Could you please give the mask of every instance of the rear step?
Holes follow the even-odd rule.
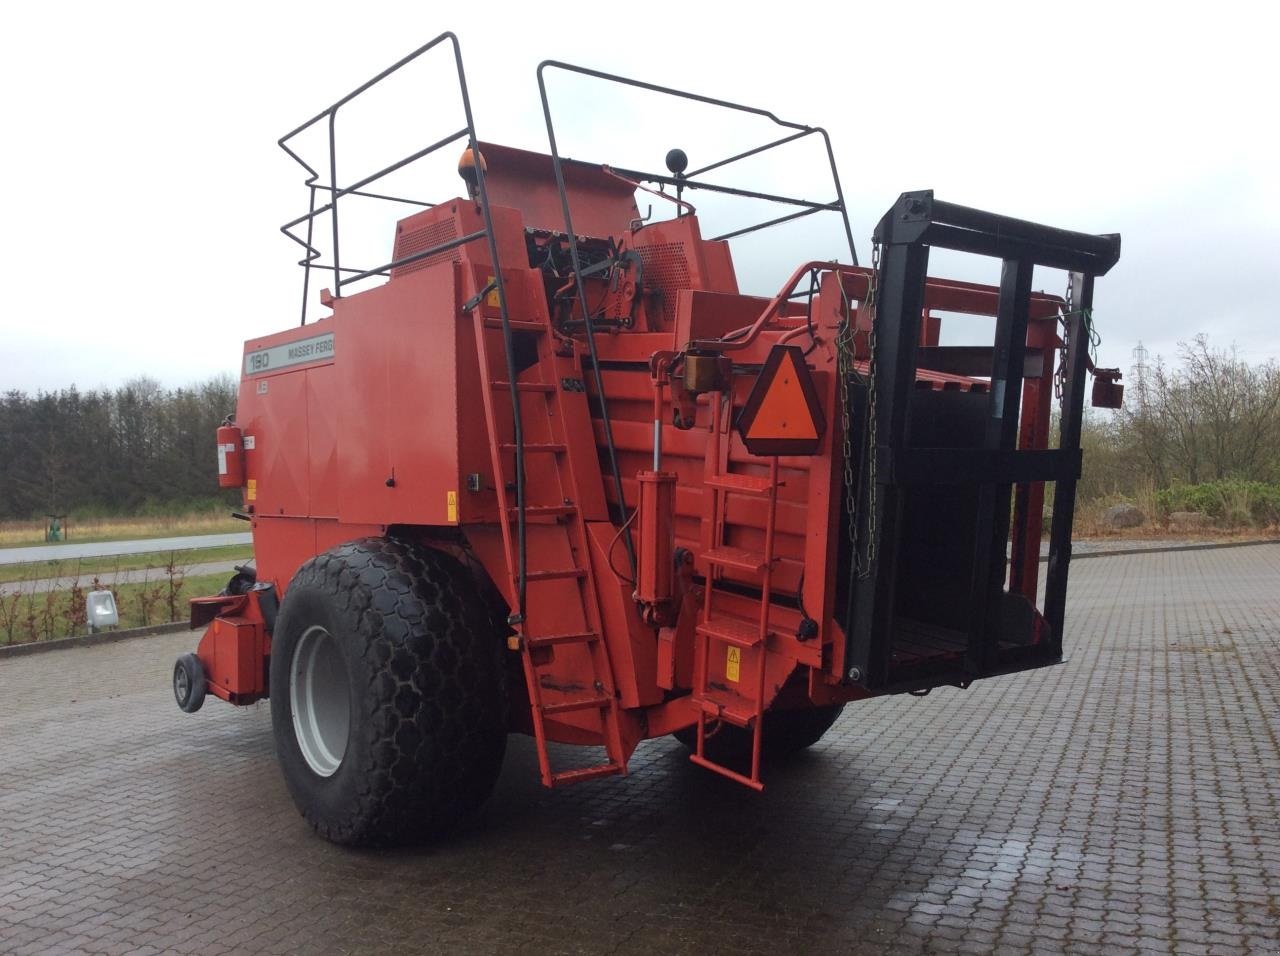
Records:
[[[543,333],[547,331],[546,324],[536,321],[516,320],[509,320],[508,325],[513,332],[528,332]],[[503,325],[500,319],[492,318],[485,318],[484,327],[490,329],[502,329]]]
[[[577,508],[572,505],[528,505],[525,509],[526,517],[564,517],[576,514]],[[512,507],[507,512],[510,519],[515,520],[518,516],[518,508]]]
[[[712,564],[760,574],[770,563],[763,553],[737,548],[722,546],[706,550],[702,555],[703,559]]]
[[[694,753],[690,755],[690,760],[697,765],[714,772],[735,782],[748,787],[758,792],[762,792],[764,788],[763,783],[758,780],[741,774]]]
[[[696,631],[699,635],[741,648],[754,647],[763,642],[759,623],[728,617],[716,617],[697,625]],[[770,631],[766,631],[763,637],[767,637]]]
[[[768,497],[774,487],[782,487],[786,483],[778,482],[776,486],[770,478],[730,473],[706,476],[703,481],[706,486],[746,495],[762,497]]]
[[[718,702],[710,698],[705,698],[699,702],[699,706],[703,713],[741,728],[750,729],[756,718],[755,713],[740,706],[734,706]]]
[[[605,764],[556,772],[551,775],[551,786],[555,787],[608,776],[618,775],[624,773],[625,769],[622,765],[610,762]]]
[[[614,699],[610,697],[598,696],[582,699],[543,704],[542,709],[544,715],[554,715],[592,709],[600,709],[612,706]]]
[[[585,577],[586,571],[582,568],[566,568],[541,571],[526,572],[525,580],[529,582],[581,578]]]
[[[522,448],[526,454],[533,453],[549,453],[556,454],[566,452],[567,445],[560,443],[531,443],[525,442]],[[501,443],[499,446],[503,451],[514,452],[516,448],[515,443]]]
[[[542,382],[516,382],[517,391],[524,392],[553,392],[555,388],[554,384]],[[510,381],[495,380],[490,383],[493,388],[498,391],[509,391],[511,386]]]
[[[521,641],[531,649],[570,644],[586,644],[599,640],[599,635],[593,632],[581,632],[538,636],[526,635],[522,638],[514,636],[509,639],[509,647],[514,650],[520,649]],[[510,644],[514,641],[515,645]]]

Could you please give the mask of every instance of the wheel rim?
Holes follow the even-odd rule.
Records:
[[[174,688],[175,696],[180,704],[186,702],[190,693],[190,679],[186,669],[180,661],[175,667],[174,678]]]
[[[303,633],[294,651],[290,679],[290,700],[296,739],[303,757],[317,775],[327,777],[336,772],[346,752],[350,725],[350,691],[346,664],[337,641],[324,627],[313,626]]]

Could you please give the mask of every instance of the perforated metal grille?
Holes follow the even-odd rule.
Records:
[[[397,236],[394,258],[398,260],[457,238],[456,228],[453,219],[433,223],[412,231]],[[393,277],[417,271],[437,262],[446,261],[460,261],[460,251],[455,247],[391,270]]]
[[[646,283],[661,292],[661,308],[664,324],[674,324],[677,290],[690,288],[690,277],[684,244],[678,243],[660,243],[636,248],[642,260]]]

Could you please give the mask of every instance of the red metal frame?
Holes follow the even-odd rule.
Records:
[[[191,627],[207,626],[196,651],[205,670],[208,692],[229,703],[245,705],[268,696],[268,675],[271,641],[257,590],[240,595],[197,598],[191,602]]]
[[[630,181],[581,163],[565,181],[577,225],[634,253],[643,264],[643,283],[608,270],[585,279],[588,295],[635,322],[595,336],[604,396],[596,394],[582,336],[555,323],[583,319],[528,259],[526,227],[557,228],[559,201],[549,157],[486,144],[486,179],[508,313],[526,360],[517,382],[525,444],[529,589],[525,620],[512,619],[526,680],[527,708],[513,707],[513,729],[535,734],[547,785],[621,771],[638,741],[697,725],[697,762],[759,790],[762,723],[797,668],[807,673],[808,704],[823,705],[867,696],[844,681],[844,640],[834,617],[836,551],[842,498],[836,338],[845,321],[858,331],[855,362],[865,372],[870,269],[816,261],[801,265],[771,300],[740,294],[727,243],[702,239],[696,214],[653,224],[639,224]],[[387,283],[357,294],[330,297],[331,317],[248,342],[236,420],[245,437],[245,508],[251,515],[259,579],[284,598],[298,565],[337,543],[368,535],[395,534],[466,552],[513,611],[518,605],[512,513],[512,410],[488,245],[474,240],[393,270]],[[770,350],[782,343],[802,346],[826,427],[812,455],[755,457],[731,426]],[[214,613],[199,649],[214,694],[235,704],[265,697],[269,637],[255,597],[196,601],[201,613]],[[1047,448],[1060,299],[1035,295],[1027,347],[1044,360],[1023,389],[1020,447]],[[475,201],[460,198],[410,216],[396,227],[396,258],[485,228]],[[1043,485],[1018,486],[1012,587],[1035,603]],[[931,279],[922,344],[936,344],[941,311],[995,316],[997,288]],[[706,719],[735,722],[754,733],[749,775],[705,758]],[[724,355],[729,374],[714,391],[690,392],[682,376],[682,356],[699,347]],[[600,766],[564,773],[551,768],[546,742],[603,744],[610,756]],[[307,342],[332,331],[333,347],[307,362],[255,371],[252,357],[264,350]],[[738,641],[740,671],[732,694],[725,690],[725,621],[754,622]],[[606,478],[601,402],[607,403],[622,479],[623,501]],[[919,388],[987,390],[985,379],[921,370]],[[628,535],[640,556],[636,582],[616,560]],[[791,298],[802,279],[818,279],[811,304]],[[597,687],[603,703],[561,689]],[[804,608],[817,632],[800,635]]]

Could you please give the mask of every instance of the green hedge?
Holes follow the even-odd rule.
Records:
[[[1177,511],[1201,512],[1233,525],[1257,524],[1267,525],[1280,522],[1280,484],[1238,479],[1226,479],[1198,484],[1178,484],[1156,491],[1156,503],[1164,515]]]

